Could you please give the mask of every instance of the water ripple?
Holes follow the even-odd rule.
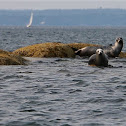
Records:
[[[126,59],[124,58],[109,59],[109,63],[114,67],[103,68],[87,66],[88,58],[83,59],[79,58],[72,59],[70,58],[28,58],[30,61],[29,65],[21,66],[1,66],[0,81],[0,125],[3,126],[58,126],[105,126],[103,125],[125,126],[126,120],[126,106],[125,108],[126,100],[126,79],[125,81],[126,75],[125,76],[126,67]],[[43,29],[34,27],[30,29],[20,28],[13,29],[11,28],[5,28],[0,29],[1,33],[1,48],[9,50],[13,50],[23,46],[34,44],[39,40],[42,40],[39,42],[52,41],[60,41],[65,43],[72,42],[76,40],[80,42],[91,42],[96,44],[99,43],[104,42],[105,45],[115,40],[116,36],[122,34],[122,36],[126,41],[125,32],[126,34],[126,29],[123,30],[119,29],[107,29],[75,28],[68,28],[64,29],[52,28],[43,28]],[[11,35],[15,36],[14,40]],[[58,38],[59,34],[61,38]],[[125,44],[124,49],[125,51]]]

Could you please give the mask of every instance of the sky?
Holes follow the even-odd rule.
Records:
[[[113,8],[126,9],[126,0],[0,0],[0,9],[15,9],[13,10],[18,9],[31,9],[35,10],[37,9],[41,10],[50,9],[86,9],[103,8]]]

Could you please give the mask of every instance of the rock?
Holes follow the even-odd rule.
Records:
[[[101,46],[99,45],[94,44],[82,43],[69,43],[71,44],[66,44],[68,45],[72,48],[77,49],[77,50],[83,48],[87,46]]]
[[[0,65],[25,65],[25,59],[20,56],[10,53],[12,52],[3,51],[5,50],[0,50]]]
[[[19,55],[27,57],[47,57],[45,58],[50,57],[57,57],[66,58],[64,57],[70,58],[74,58],[75,56],[75,54],[73,50],[69,45],[61,43],[55,42],[49,42],[51,43],[47,42],[49,43],[44,43],[32,45],[18,49],[13,52],[13,54]]]
[[[126,58],[126,52],[121,52],[119,56],[119,57],[124,58]]]

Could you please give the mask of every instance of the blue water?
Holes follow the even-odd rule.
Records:
[[[114,67],[108,68],[102,68],[87,66],[88,58],[83,59],[79,58],[26,58],[30,61],[28,65],[6,66],[0,66],[0,126],[125,126],[126,124],[126,65],[126,58],[121,58],[109,59],[109,63]],[[123,51],[126,50],[125,44],[126,38],[125,34],[126,32],[126,28],[119,28],[79,27],[32,27],[28,29],[23,27],[1,27],[0,30],[1,35],[0,38],[0,47],[5,50],[12,51],[18,48],[37,43],[48,42],[57,42],[68,43],[79,42],[99,44],[106,45],[114,43],[116,37],[122,37],[124,40],[124,46]]]

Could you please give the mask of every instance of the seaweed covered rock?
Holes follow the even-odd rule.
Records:
[[[66,44],[68,45],[72,48],[77,49],[77,50],[88,46],[101,46],[99,45],[94,44],[82,43],[69,43],[71,44]]]
[[[18,56],[9,52],[2,50],[0,50],[0,65],[24,65],[25,63],[25,59],[24,59],[20,56]]]
[[[126,52],[121,52],[119,56],[119,57],[124,58],[126,58]]]
[[[32,45],[18,49],[13,52],[13,54],[19,55],[27,57],[42,57],[40,58],[45,57],[57,57],[66,58],[64,57],[70,58],[75,57],[75,54],[73,50],[69,45],[61,43],[55,42],[47,42],[49,43],[44,43]]]

